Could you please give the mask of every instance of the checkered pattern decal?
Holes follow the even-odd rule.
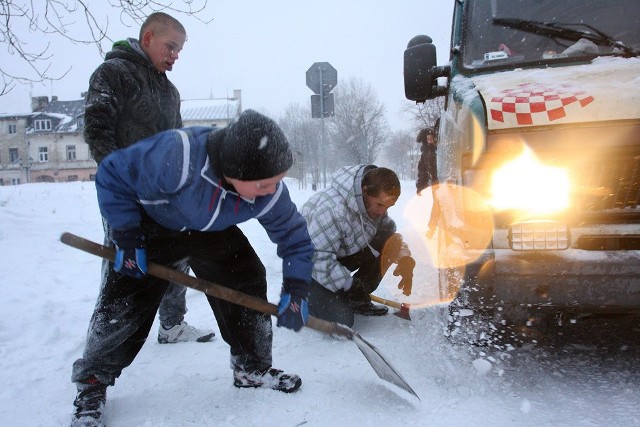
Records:
[[[517,124],[518,126],[547,124],[552,121],[565,117],[571,104],[578,105],[582,108],[593,101],[594,97],[584,91],[568,85],[548,86],[536,83],[524,83],[514,88],[502,90],[499,96],[495,96],[490,99],[488,106],[492,120],[499,122]]]

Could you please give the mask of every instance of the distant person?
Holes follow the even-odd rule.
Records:
[[[395,222],[387,215],[387,210],[395,204],[401,193],[399,178],[392,170],[372,165],[357,165],[342,168],[335,173],[329,187],[314,194],[301,208],[301,213],[305,217],[314,246],[314,263],[309,301],[310,314],[326,320],[350,326],[354,325],[354,314],[378,316],[387,314],[388,308],[371,303],[370,293],[376,290],[389,267],[393,264],[397,264],[393,274],[402,278],[398,287],[410,296],[415,263],[407,246],[397,232]]]
[[[112,50],[106,54],[105,61],[92,73],[86,99],[84,136],[94,159],[99,164],[108,154],[164,130],[182,127],[179,92],[167,77],[166,72],[171,70],[181,51],[186,40],[186,31],[181,23],[169,15],[159,12],[150,15],[141,26],[139,40],[129,39],[115,43]],[[207,342],[214,337],[213,331],[200,330],[186,323],[184,319],[187,310],[184,285],[171,284],[159,307],[158,343],[175,343],[188,341]],[[107,246],[112,246],[110,233],[105,222],[105,241]],[[112,266],[105,261],[104,266],[106,273],[102,275],[104,280]],[[184,264],[179,270],[188,274],[188,268]]]
[[[267,301],[266,268],[237,224],[256,219],[277,246],[277,253],[282,259],[282,284],[277,325],[299,331],[308,321],[307,299],[311,277],[313,249],[305,221],[291,200],[283,179],[293,162],[292,153],[285,136],[274,121],[249,109],[227,128],[196,127],[165,131],[109,155],[101,162],[96,175],[96,186],[100,211],[111,228],[116,251],[114,268],[109,271],[93,315],[83,356],[73,364],[73,380],[77,385],[75,425],[104,426],[104,409],[107,389],[133,361],[146,339],[168,282],[147,274],[147,263],[152,262],[171,267],[183,259],[196,276]],[[298,375],[286,373],[272,366],[272,325],[270,316],[211,296],[206,296],[220,327],[221,336],[230,347],[230,364],[233,371],[233,385],[242,388],[267,388],[289,393],[298,390],[302,382]],[[101,336],[113,337],[106,344]]]
[[[440,209],[438,201],[436,197],[436,190],[438,182],[437,169],[437,144],[435,126],[433,128],[429,127],[421,129],[417,136],[416,141],[421,144],[421,156],[418,163],[418,171],[416,185],[418,196],[426,187],[431,187],[433,202],[426,235],[430,240],[433,237],[438,225]]]

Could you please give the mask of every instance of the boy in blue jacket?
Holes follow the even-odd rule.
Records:
[[[299,214],[282,179],[293,163],[292,154],[285,136],[274,121],[249,109],[226,129],[196,127],[165,131],[109,155],[100,163],[96,177],[96,187],[101,213],[109,224],[116,251],[114,267],[105,281],[91,320],[83,356],[74,363],[72,378],[78,388],[74,420],[96,422],[88,425],[102,425],[107,386],[112,385],[125,367],[131,364],[145,341],[168,282],[145,274],[148,260],[173,268],[185,259],[196,276],[265,300],[267,291],[266,269],[237,224],[256,218],[276,245],[278,254],[283,260],[283,283],[277,324],[298,331],[307,321],[308,285],[311,279],[313,248],[304,218]],[[272,368],[272,333],[270,316],[208,296],[223,339],[229,344],[235,387],[264,387],[292,393],[302,385],[299,376]]]

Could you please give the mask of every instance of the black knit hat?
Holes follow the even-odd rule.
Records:
[[[252,181],[270,178],[283,173],[290,169],[293,163],[293,157],[287,140],[283,132],[273,120],[253,110],[247,110],[240,115],[238,119],[225,129],[225,136],[218,146],[221,173],[227,177],[245,181]],[[212,158],[213,153],[209,153]]]

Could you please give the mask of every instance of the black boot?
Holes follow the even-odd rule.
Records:
[[[73,404],[76,408],[72,418],[71,427],[105,427],[104,410],[106,399],[106,393],[107,385],[99,382],[93,376],[85,382],[77,383],[78,392]]]
[[[388,312],[388,308],[384,306],[374,304],[370,301],[351,301],[350,304],[352,309],[355,314],[359,314],[367,316],[385,316]]]

